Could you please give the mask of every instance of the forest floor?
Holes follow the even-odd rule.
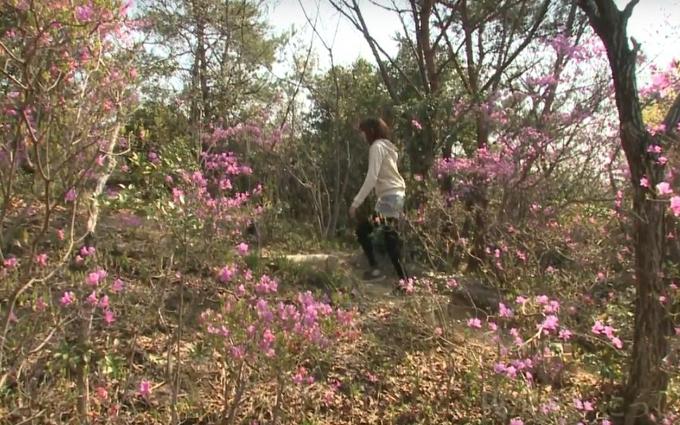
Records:
[[[417,291],[412,294],[394,293],[397,280],[385,258],[380,263],[388,277],[379,282],[365,282],[360,279],[365,266],[359,249],[294,241],[290,239],[264,246],[251,260],[256,270],[279,279],[279,296],[292,300],[297,293],[308,290],[330,299],[332,304],[357,312],[355,338],[334,345],[329,355],[304,365],[315,378],[314,384],[303,386],[289,385],[283,395],[281,424],[409,424],[507,424],[514,417],[527,414],[549,398],[569,402],[603,386],[597,371],[582,367],[570,369],[556,379],[536,377],[536,386],[519,386],[492,372],[498,357],[499,343],[487,329],[471,330],[467,320],[478,316],[484,324],[487,315],[459,297],[437,292]],[[113,327],[96,329],[91,383],[94,393],[104,384],[108,391],[107,399],[92,398],[93,423],[120,424],[171,424],[173,404],[180,424],[222,424],[223,411],[233,397],[228,380],[222,360],[207,342],[200,315],[208,309],[218,309],[226,287],[215,280],[215,270],[202,264],[200,258],[182,275],[177,274],[180,259],[166,253],[175,252],[171,239],[152,223],[129,214],[119,214],[101,222],[97,244],[102,267],[128,283],[124,303],[116,305],[118,319]],[[236,424],[269,424],[276,397],[276,381],[256,379],[249,382],[241,400]],[[36,388],[35,399],[46,400],[40,423],[62,424],[77,416],[64,408],[76,406],[73,380],[66,373],[62,384]],[[0,424],[15,424],[25,420],[31,410],[14,409],[11,416],[0,405]],[[410,271],[434,281],[448,279],[411,264]],[[151,381],[151,397],[139,398],[138,387],[141,380]],[[33,369],[39,371],[53,367],[51,359],[38,359]],[[176,375],[179,379],[177,399],[172,402]],[[473,277],[456,276],[462,284]],[[182,338],[177,338],[180,322]],[[529,421],[525,424],[549,423]]]
[[[476,369],[470,365],[470,349],[479,357],[496,349],[494,344],[479,334],[466,333],[465,322],[475,311],[464,305],[453,305],[447,297],[395,294],[396,278],[386,266],[387,278],[377,282],[363,282],[360,277],[364,269],[359,251],[329,250],[318,252],[292,252],[279,246],[261,252],[261,260],[270,273],[281,281],[280,291],[284,293],[311,290],[342,299],[343,308],[357,309],[357,337],[352,342],[335,347],[332,357],[317,365],[309,365],[311,369],[322,370],[323,382],[303,388],[290,388],[283,409],[286,424],[355,424],[478,423],[486,413],[479,394],[469,394],[470,390],[493,393],[493,384],[481,382]],[[181,389],[178,407],[185,424],[215,424],[224,404],[222,392],[225,376],[210,363],[200,338],[200,315],[206,308],[215,308],[220,289],[205,276],[189,280],[180,299],[177,280],[157,272],[168,259],[157,257],[164,238],[145,225],[119,226],[103,223],[102,227],[109,236],[110,249],[119,254],[111,261],[132,280],[130,298],[135,301],[122,315],[132,318],[121,332],[118,344],[124,344],[129,371],[152,378],[154,397],[147,403],[130,396],[125,416],[135,423],[166,423],[171,396],[169,372],[174,366],[169,352],[174,344],[179,305],[183,304],[184,340],[181,345]],[[249,387],[242,402],[240,423],[267,423],[268,412],[274,402],[274,382]]]

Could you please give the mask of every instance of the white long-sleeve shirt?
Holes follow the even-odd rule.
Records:
[[[355,197],[352,203],[352,207],[356,208],[360,206],[366,198],[372,189],[374,189],[378,198],[388,195],[394,194],[404,196],[405,192],[405,182],[398,170],[397,162],[398,158],[398,152],[395,146],[389,141],[385,139],[377,139],[371,145],[369,149],[369,158],[368,171],[364,183]]]

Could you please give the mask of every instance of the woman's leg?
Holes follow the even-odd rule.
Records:
[[[371,269],[377,268],[377,262],[375,256],[372,242],[370,236],[373,230],[373,225],[369,219],[365,219],[360,221],[356,229],[356,233],[358,241],[363,249],[364,253],[368,260]]]
[[[396,223],[397,219],[390,218],[385,220],[384,228],[385,246],[389,257],[394,267],[396,272],[400,279],[406,279],[407,277],[401,258],[401,241],[396,230]]]

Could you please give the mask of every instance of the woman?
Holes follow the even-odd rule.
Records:
[[[389,129],[382,119],[368,118],[360,123],[359,128],[364,138],[369,145],[369,161],[368,170],[364,183],[352,202],[349,212],[351,218],[356,218],[356,211],[366,198],[373,188],[378,198],[372,219],[360,220],[356,232],[358,240],[368,260],[370,267],[364,274],[364,280],[376,280],[384,277],[378,268],[370,236],[375,225],[383,226],[386,250],[399,278],[406,279],[407,277],[400,258],[400,240],[396,230],[396,224],[403,211],[405,191],[405,181],[399,173],[397,164],[398,152],[396,148],[389,140]]]

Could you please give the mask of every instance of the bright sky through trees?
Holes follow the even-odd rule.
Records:
[[[326,43],[333,46],[334,61],[338,64],[350,64],[360,56],[372,60],[370,49],[360,33],[325,0],[273,0],[270,8],[270,22],[276,31],[285,31],[294,26],[301,41],[308,42],[311,38],[311,29],[303,12],[303,8],[313,20],[319,10],[318,29]],[[680,0],[642,0],[636,7],[629,24],[629,34],[641,43],[643,50],[651,61],[663,66],[680,56],[680,50],[677,46],[677,40],[680,33]],[[392,5],[392,0],[379,0],[375,1],[361,0],[362,9],[367,19],[372,35],[387,52],[394,53],[397,46],[393,39],[393,35],[401,30],[401,25],[395,13],[383,9],[374,3]],[[330,62],[322,44],[316,39],[315,46],[321,66],[328,67]],[[619,6],[625,5],[626,1],[618,0]]]

